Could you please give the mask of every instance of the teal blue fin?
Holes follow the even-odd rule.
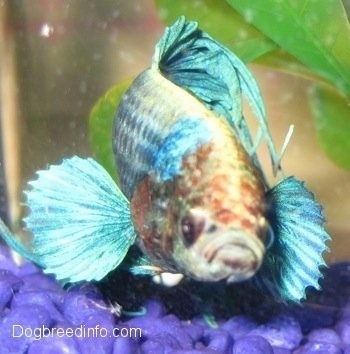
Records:
[[[275,235],[274,243],[267,252],[261,269],[253,279],[253,283],[264,291],[283,301],[291,301],[298,302],[305,297],[305,291],[308,286],[320,289],[318,281],[323,276],[319,268],[326,265],[321,254],[329,249],[325,244],[330,238],[324,227],[325,221],[320,204],[316,201],[312,193],[299,181],[292,177],[288,177],[278,184],[267,193],[267,199],[270,204],[268,218]]]
[[[27,228],[31,231],[33,235],[31,259],[42,266],[46,273],[53,273],[62,283],[84,281],[99,280],[116,267],[122,262],[130,247],[135,241],[136,236],[131,219],[129,203],[107,172],[95,161],[91,158],[83,159],[76,156],[65,160],[59,165],[53,165],[47,170],[38,172],[38,179],[29,183],[33,188],[26,192],[27,199],[26,203],[30,209],[30,214],[25,220]],[[28,254],[15,248],[19,253],[28,258]],[[11,242],[5,239],[11,247]]]
[[[121,266],[121,268],[136,276],[153,276],[159,274],[161,271],[161,269],[153,264],[149,258],[142,253],[140,249],[136,246],[132,246],[130,249]]]
[[[133,274],[137,276],[154,276],[159,274],[163,272],[164,271],[160,268],[156,266],[154,266],[152,262],[146,257],[141,257],[137,259],[128,267],[128,271]]]
[[[261,141],[265,140],[270,154],[274,172],[280,169],[280,162],[281,156],[275,149],[267,123],[264,105],[257,83],[243,62],[232,52],[198,28],[196,22],[186,22],[184,17],[180,17],[172,26],[168,27],[156,47],[152,67],[160,72],[171,81],[177,85],[191,92],[209,108],[218,115],[226,118],[256,165],[261,169],[256,150]],[[242,96],[246,98],[252,107],[259,124],[256,138],[252,138],[246,121],[242,112]]]

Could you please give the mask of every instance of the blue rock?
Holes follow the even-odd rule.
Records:
[[[272,347],[267,340],[262,337],[258,336],[246,336],[237,340],[234,344],[232,354],[248,354],[246,353],[253,354],[275,354],[273,353],[273,349]]]
[[[251,331],[248,335],[257,335],[265,338],[272,346],[285,348],[291,350],[297,347],[301,341],[302,337],[301,327],[294,317],[284,315],[280,315],[269,322],[265,324],[259,326]]]
[[[138,348],[139,346],[137,342],[131,338],[127,337],[119,337],[115,339],[112,354],[118,354],[122,353],[123,354],[133,354],[138,353]]]
[[[204,336],[206,343],[207,341],[207,348],[209,348],[215,350],[220,353],[227,354],[231,354],[232,350],[233,342],[233,340],[231,336],[226,330],[222,329],[208,329],[204,332]]]
[[[257,325],[253,320],[246,316],[240,315],[239,316],[235,316],[225,322],[222,326],[222,328],[226,330],[230,333],[234,340],[236,340],[246,335],[254,329],[255,329]]]
[[[337,346],[341,346],[342,345],[342,341],[340,337],[336,331],[332,329],[328,328],[322,328],[320,329],[316,329],[309,333],[308,336],[308,340],[311,342],[317,342],[328,343],[333,344]]]
[[[314,343],[316,342],[309,342],[295,352],[295,354],[343,354],[343,350],[339,346],[329,343],[324,343],[320,342]]]

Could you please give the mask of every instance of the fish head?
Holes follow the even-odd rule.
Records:
[[[261,235],[252,234],[241,228],[237,228],[235,223],[229,224],[222,221],[223,214],[228,217],[230,213],[228,210],[221,210],[211,213],[210,208],[206,208],[201,206],[197,206],[189,209],[178,221],[177,230],[178,235],[174,243],[173,255],[177,265],[193,278],[202,281],[216,281],[225,280],[229,283],[243,281],[248,279],[254,275],[260,267],[265,253],[265,245],[264,240],[267,230],[267,223],[265,218],[261,216],[260,223],[260,231]]]

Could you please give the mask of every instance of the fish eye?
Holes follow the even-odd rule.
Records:
[[[185,241],[186,245],[192,245],[196,238],[196,233],[195,226],[192,221],[190,217],[185,217],[184,219],[183,217],[181,224],[182,234]]]
[[[181,229],[184,240],[186,245],[189,246],[193,244],[197,239],[200,234],[202,233],[204,226],[205,222],[204,218],[199,217],[199,216],[190,215],[184,217],[181,222]]]

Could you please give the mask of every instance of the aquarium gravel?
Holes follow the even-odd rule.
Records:
[[[0,333],[1,353],[55,354],[64,353],[120,353],[124,354],[141,353],[197,354],[204,353],[295,354],[329,353],[334,354],[350,354],[350,263],[337,263],[325,271],[326,276],[323,282],[323,290],[302,306],[292,305],[276,305],[279,310],[270,312],[269,307],[262,304],[256,310],[260,319],[255,318],[254,313],[237,315],[224,319],[199,316],[184,320],[169,312],[161,301],[151,298],[145,301],[139,312],[128,313],[123,311],[117,304],[113,305],[105,300],[96,285],[87,283],[72,286],[65,290],[51,277],[42,273],[39,269],[29,262],[17,266],[8,250],[0,246],[0,306],[1,314]],[[261,321],[263,312],[265,320]]]

